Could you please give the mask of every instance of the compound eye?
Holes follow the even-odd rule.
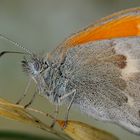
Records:
[[[37,62],[35,62],[34,65],[35,70],[38,71],[39,71],[40,67],[40,64]]]

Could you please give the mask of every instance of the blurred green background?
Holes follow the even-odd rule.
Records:
[[[53,50],[57,46],[65,39],[73,33],[93,23],[95,20],[117,11],[128,8],[140,6],[140,0],[75,0],[0,0],[0,33],[3,34],[35,52],[41,52],[45,51],[46,53]],[[11,54],[5,56],[0,59],[0,96],[13,102],[17,101],[24,90],[28,80],[28,78],[22,71],[20,63],[22,56]],[[5,140],[26,140],[31,139],[38,140],[51,139],[49,137],[57,138],[43,131],[21,123],[0,118],[0,139]],[[116,135],[122,140],[139,140],[140,137],[134,135],[115,125],[104,123],[98,121],[92,120],[94,119],[83,114],[79,117],[80,111],[72,109],[70,115],[70,119],[76,119],[92,124],[97,127],[108,131]],[[53,106],[45,99],[39,96],[38,95],[33,104],[34,107],[42,110],[48,112],[52,112]],[[5,50],[20,50],[9,43],[2,40],[0,40],[0,51]],[[29,101],[34,90],[34,86],[32,86],[29,92],[28,96],[23,103],[24,104]],[[65,113],[65,108],[62,108],[62,112]],[[63,118],[63,115],[59,116]]]

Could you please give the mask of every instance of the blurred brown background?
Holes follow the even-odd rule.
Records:
[[[0,0],[0,33],[3,34],[35,52],[39,52],[46,51],[46,53],[52,50],[65,39],[73,33],[93,23],[95,20],[117,11],[128,8],[140,6],[140,0],[76,0]],[[24,90],[28,79],[26,75],[22,71],[20,63],[22,56],[12,54],[10,55],[6,55],[0,59],[0,96],[13,102],[17,101]],[[8,137],[11,138],[15,132],[20,132],[19,135],[22,136],[16,139],[20,140],[25,135],[27,140],[37,138],[41,140],[41,136],[47,138],[47,136],[51,137],[53,136],[36,128],[16,122],[0,118],[0,139],[5,139],[6,132],[12,134]],[[71,110],[70,118],[77,119],[92,124],[97,127],[108,131],[118,136],[121,140],[125,140],[127,137],[127,140],[139,140],[140,137],[134,135],[130,133],[115,125],[100,122],[93,120],[94,119],[83,114],[79,117],[80,111],[75,110]],[[33,104],[34,107],[48,112],[52,112],[53,108],[51,104],[49,104],[47,100],[38,96]],[[13,47],[10,43],[0,40],[0,51],[5,50],[20,50],[19,48]],[[30,100],[31,94],[35,90],[32,85],[29,95],[25,100],[23,104],[27,103]],[[61,109],[64,113],[65,108]]]

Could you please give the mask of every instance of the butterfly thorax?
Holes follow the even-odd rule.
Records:
[[[49,64],[47,60],[44,60],[44,58],[41,58],[35,55],[32,56],[27,60],[25,57],[23,61],[22,62],[23,70],[35,81],[39,94],[44,96],[48,98],[49,100],[50,101],[56,104],[61,104],[62,102],[60,101],[61,97],[61,96],[65,94],[67,80],[62,74],[60,68],[60,66],[56,65]]]

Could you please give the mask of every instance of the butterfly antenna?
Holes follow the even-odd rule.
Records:
[[[11,51],[4,51],[0,52],[0,57],[1,57],[5,54],[9,53],[14,54],[12,53],[21,54],[26,54],[30,55],[28,53],[24,52]]]
[[[1,34],[0,33],[0,38],[10,42],[11,43],[16,46],[22,49],[28,53],[28,54],[32,55],[32,52],[28,49],[24,47],[18,43],[12,40]]]

